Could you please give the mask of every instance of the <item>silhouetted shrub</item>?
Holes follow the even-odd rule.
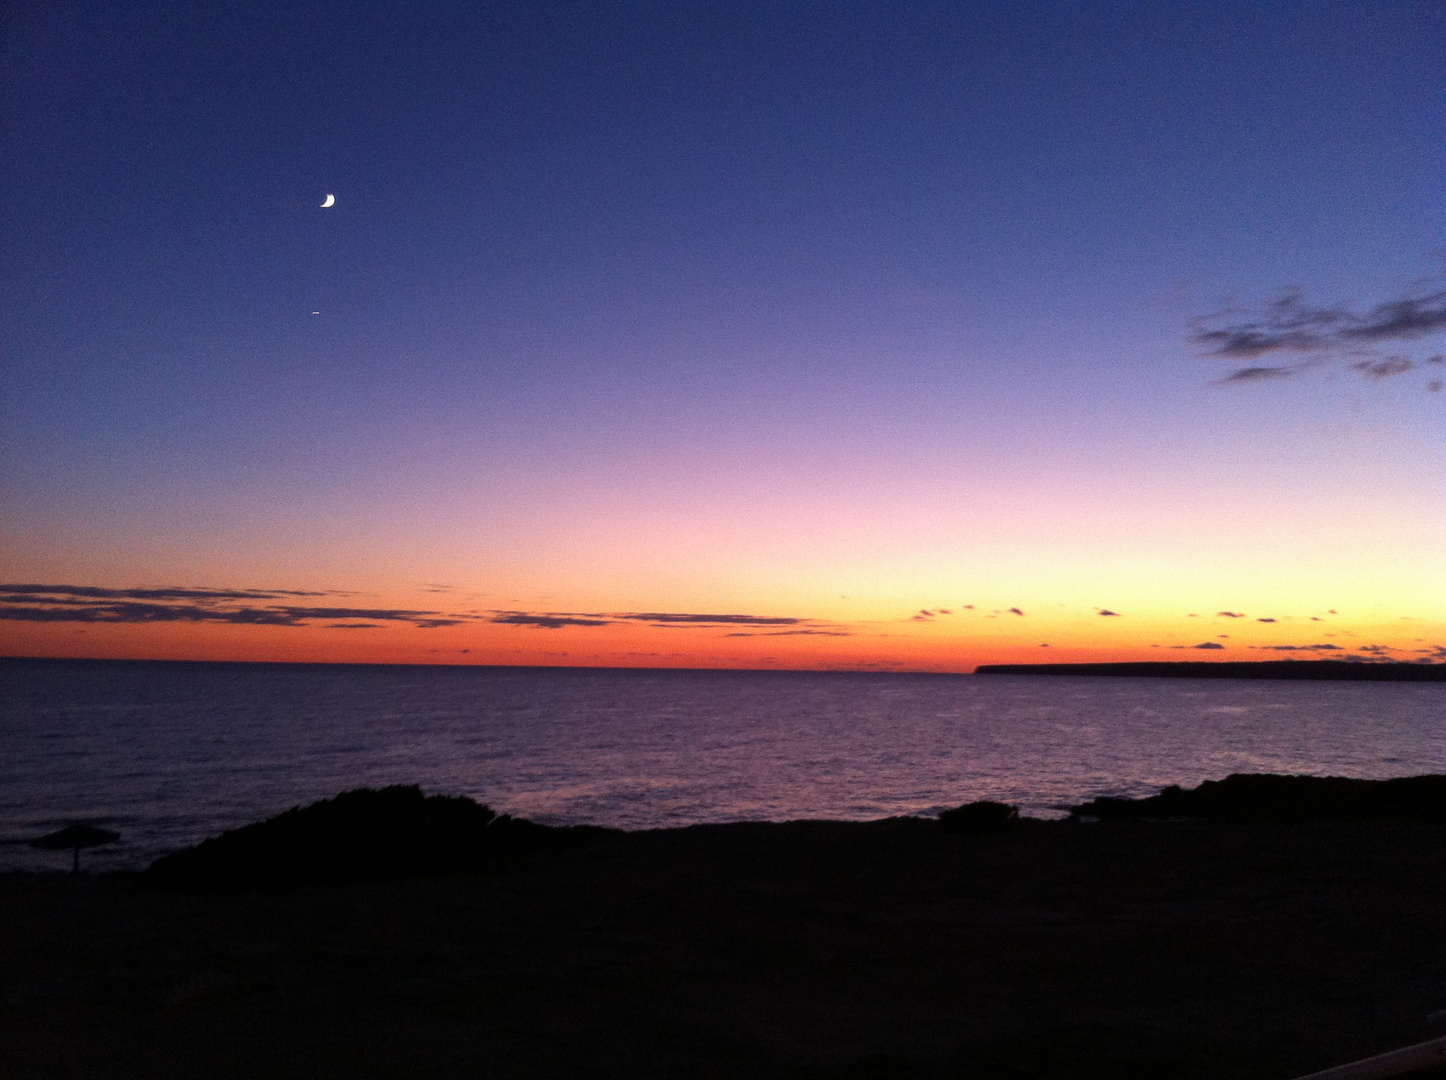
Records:
[[[940,814],[938,820],[940,828],[945,832],[957,834],[977,834],[1001,832],[1015,827],[1019,821],[1019,813],[1017,807],[994,801],[982,800],[965,804]]]
[[[142,879],[157,888],[215,891],[245,891],[471,872],[512,864],[530,853],[575,845],[612,832],[592,827],[552,828],[498,814],[467,797],[424,796],[418,786],[393,786],[381,789],[357,789],[209,839],[197,845],[156,859]]]
[[[1138,799],[1103,797],[1071,808],[1071,816],[1121,820],[1188,818],[1230,822],[1353,821],[1390,819],[1446,823],[1446,776],[1430,775],[1380,780],[1265,774],[1233,774],[1220,781],[1205,781],[1193,790],[1171,785],[1154,796]]]

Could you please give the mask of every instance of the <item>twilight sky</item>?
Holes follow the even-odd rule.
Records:
[[[1351,656],[1446,660],[1446,118],[1446,8],[1439,3],[880,3],[130,4],[14,0],[4,15],[0,153],[0,655],[962,670],[997,661]]]

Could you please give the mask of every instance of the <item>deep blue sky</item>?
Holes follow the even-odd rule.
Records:
[[[1439,489],[1442,398],[1405,378],[1376,386],[1333,371],[1251,388],[1205,389],[1229,368],[1192,356],[1186,328],[1232,293],[1254,302],[1287,285],[1367,308],[1442,270],[1446,7],[1438,3],[135,4],[15,2],[4,14],[1,443],[13,573],[91,572],[124,583],[158,574],[157,552],[193,551],[176,578],[350,572],[404,591],[428,561],[395,555],[409,543],[449,550],[448,573],[477,560],[519,564],[534,529],[652,534],[689,536],[710,513],[775,537],[802,531],[796,514],[865,521],[855,552],[911,549],[911,526],[890,537],[899,502],[989,502],[990,484],[1039,488],[1040,503],[1147,505],[1177,479],[1229,500],[1269,502],[1268,474],[1324,491],[1385,482],[1401,505],[1425,506]],[[329,561],[306,536],[317,523],[394,537]],[[642,603],[707,593],[681,562],[667,581],[628,576]],[[1379,475],[1328,459],[1344,437],[1399,459]],[[991,528],[1029,530],[1032,511],[995,500]],[[555,553],[561,594],[587,569],[582,548]],[[914,577],[879,592],[914,597]],[[547,569],[519,572],[536,594]],[[1112,486],[1138,469],[1134,497]]]

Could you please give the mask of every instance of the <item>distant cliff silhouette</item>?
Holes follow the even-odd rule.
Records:
[[[999,675],[1118,676],[1184,678],[1242,678],[1304,680],[1395,681],[1446,681],[1446,664],[1369,663],[1334,660],[1269,660],[1265,661],[1172,661],[1150,662],[1013,664],[980,665],[974,674]]]

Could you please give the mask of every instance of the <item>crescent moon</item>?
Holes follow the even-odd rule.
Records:
[[[335,202],[335,196],[332,194],[327,194],[324,202],[319,205],[323,208],[327,208],[333,206]]]

